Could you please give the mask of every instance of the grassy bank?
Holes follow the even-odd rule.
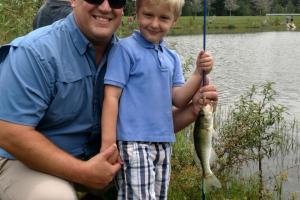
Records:
[[[235,102],[234,106],[226,109],[219,106],[215,114],[215,126],[218,137],[214,138],[214,142],[213,146],[216,154],[217,159],[212,163],[212,170],[221,182],[223,188],[214,190],[206,195],[207,200],[282,200],[286,199],[293,200],[299,199],[300,194],[295,191],[290,191],[285,193],[285,183],[289,182],[289,169],[298,169],[295,174],[290,174],[290,176],[299,176],[299,145],[297,135],[299,132],[298,122],[284,119],[287,109],[276,102],[276,92],[273,88],[273,83],[269,82],[261,86],[253,86]],[[174,200],[196,200],[201,199],[201,168],[198,168],[194,160],[193,150],[193,144],[191,138],[193,127],[191,126],[176,135],[177,141],[173,145],[172,168],[172,173],[169,194],[169,199]],[[280,165],[288,154],[292,161],[284,167]],[[243,169],[251,168],[253,171],[247,175],[243,173]],[[276,158],[278,162],[271,162]]]
[[[275,31],[286,31],[285,16],[230,16],[208,16],[207,19],[207,34],[217,33],[221,33],[225,34],[230,33],[245,33],[252,32]],[[33,14],[29,14],[35,12],[31,11],[37,8],[31,8],[30,12],[24,12],[23,10],[19,12],[8,12],[3,14],[0,18],[0,45],[6,43],[10,41],[14,38],[25,34],[31,30]],[[203,17],[182,16],[178,20],[174,28],[170,31],[169,35],[183,35],[202,34]],[[123,18],[122,25],[118,31],[118,36],[123,37],[129,35],[136,26],[136,22],[129,22],[134,18],[125,16]],[[298,27],[296,31],[300,31],[300,16],[294,16],[294,21],[296,26]]]
[[[285,22],[286,18],[285,16],[230,16],[208,16],[207,19],[207,34],[214,33],[244,33],[253,32],[276,31],[287,31]],[[178,20],[174,28],[170,31],[169,35],[181,35],[202,34],[203,17],[182,16]],[[118,32],[120,36],[125,36],[131,33],[132,29],[136,28],[136,23],[130,23],[130,17],[124,17],[123,21],[123,25]],[[299,28],[296,30],[300,30],[300,16],[294,16],[295,25]]]

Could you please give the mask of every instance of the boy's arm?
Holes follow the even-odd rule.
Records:
[[[202,79],[202,74],[204,73],[208,74],[212,69],[213,65],[213,59],[212,57],[209,53],[202,51],[199,52],[196,62],[196,68],[192,75],[191,76],[183,86],[179,87],[174,87],[172,91],[172,97],[173,105],[179,108],[181,108],[189,103],[195,93],[200,87],[200,86]]]
[[[105,85],[104,99],[102,113],[101,125],[102,129],[101,137],[102,137],[101,147],[101,151],[105,150],[107,148],[113,144],[116,143],[116,132],[117,120],[118,114],[119,100],[122,90],[121,88],[115,86],[109,85]]]
[[[192,97],[195,93],[200,87],[201,80],[202,80],[201,76],[196,70],[186,82],[183,86],[177,87],[173,87],[172,92],[172,99],[173,105],[179,108],[181,108],[189,103]]]

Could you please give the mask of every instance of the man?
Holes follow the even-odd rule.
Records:
[[[58,20],[66,17],[72,10],[72,8],[69,0],[46,0],[39,10],[38,11],[34,19],[33,24],[33,29],[37,29],[37,28],[52,24],[54,22]]]
[[[73,11],[66,19],[32,32],[26,36],[17,39],[0,49],[0,195],[1,200],[72,200],[77,199],[76,192],[77,187],[91,188],[96,194],[106,188],[120,168],[120,164],[117,160],[118,151],[115,145],[100,153],[99,141],[100,119],[101,108],[103,97],[103,78],[106,68],[106,58],[110,48],[117,40],[113,34],[120,25],[123,12],[124,0],[71,0]],[[217,94],[214,86],[210,85],[195,95],[193,103],[182,109],[174,109],[174,129],[178,131],[194,121],[199,110],[200,99],[204,94],[206,100],[217,100]]]

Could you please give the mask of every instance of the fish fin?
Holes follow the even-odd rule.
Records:
[[[216,162],[218,159],[217,155],[214,149],[212,147],[210,157],[209,163],[210,161],[210,164]]]
[[[209,192],[214,188],[221,188],[221,184],[217,177],[213,174],[212,174],[208,176],[203,179],[203,189],[204,193],[208,193]]]
[[[197,153],[194,145],[193,146],[191,149],[194,159],[195,163],[199,170],[202,170],[201,163],[201,162],[198,156],[197,157]],[[191,142],[194,144],[194,138],[192,133],[191,136]]]
[[[216,130],[214,129],[211,130],[213,138],[217,138],[218,136],[218,134]]]
[[[198,156],[197,155],[195,148],[193,148],[193,155],[196,166],[200,169],[198,170],[202,170],[201,163],[201,162]]]

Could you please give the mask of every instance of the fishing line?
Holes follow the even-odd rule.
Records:
[[[204,1],[203,10],[203,49],[205,52],[206,48],[206,14],[207,16],[206,11],[207,13],[206,5],[207,7],[206,2],[206,0],[202,0]]]
[[[202,186],[201,190],[202,194],[202,198],[200,199],[205,200],[206,200],[206,195],[204,190],[205,186],[204,183],[205,185],[204,180],[203,178],[202,181]]]

